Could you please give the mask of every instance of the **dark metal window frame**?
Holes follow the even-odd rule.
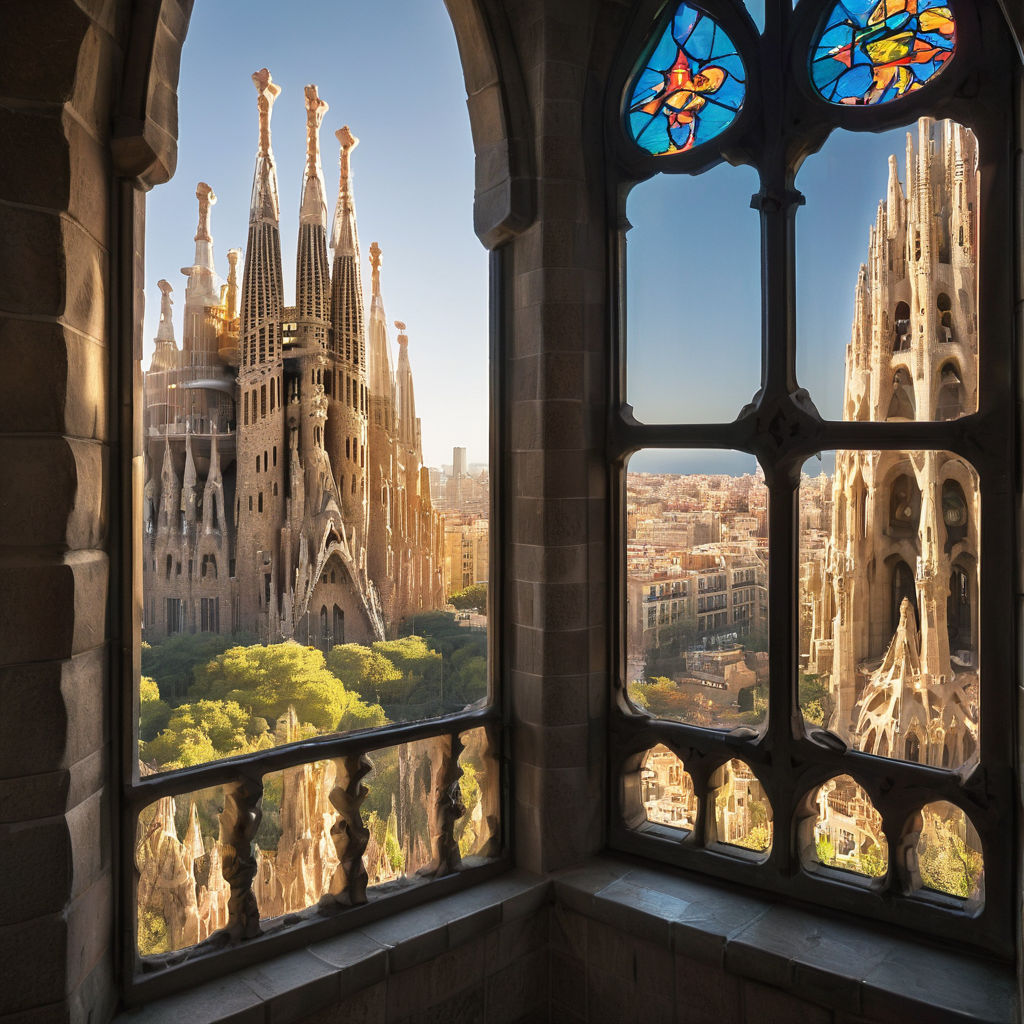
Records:
[[[828,104],[812,90],[806,65],[814,32],[834,0],[766,0],[766,27],[761,35],[735,0],[695,0],[724,27],[741,51],[748,74],[747,97],[738,118],[719,137],[685,154],[654,158],[629,142],[624,129],[624,89],[653,28],[659,32],[677,3],[649,0],[638,4],[607,92],[605,135],[610,182],[611,380],[608,456],[612,467],[612,622],[610,654],[614,680],[609,730],[609,840],[612,847],[750,886],[772,894],[917,930],[957,948],[986,950],[1008,960],[1014,956],[1016,920],[1016,668],[1015,519],[1018,495],[1014,302],[1017,296],[1013,152],[1020,148],[1013,89],[1021,73],[995,0],[951,0],[957,27],[957,51],[939,77],[910,97],[873,107],[845,108]],[[798,484],[805,458],[830,449],[946,449],[968,460],[979,473],[981,496],[980,668],[982,717],[979,767],[964,773],[866,755],[818,727],[805,727],[797,705],[798,557]],[[973,129],[979,141],[981,173],[979,283],[979,409],[971,415],[949,422],[852,422],[823,420],[796,378],[795,219],[803,198],[795,187],[796,171],[838,127],[868,132],[910,125],[921,115],[952,119]],[[639,449],[727,448],[754,454],[765,472],[769,495],[769,711],[762,730],[713,731],[640,714],[627,699],[625,665],[626,575],[624,555],[627,461]],[[626,197],[633,186],[657,173],[698,173],[724,160],[753,165],[760,173],[760,191],[751,199],[761,225],[762,344],[761,389],[732,423],[654,425],[637,422],[627,401],[625,366]],[[796,838],[809,796],[824,780],[848,773],[867,791],[882,817],[891,867],[883,880],[873,882],[836,869],[802,867]],[[945,799],[965,810],[982,839],[987,901],[973,914],[961,901],[912,888],[906,864],[909,819],[924,803]],[[768,855],[714,843],[709,785],[716,770],[733,757],[746,761],[762,783],[773,807],[774,842]],[[646,822],[640,795],[640,768],[644,753],[661,742],[682,759],[700,800],[697,821],[689,833]],[[812,209],[799,216],[828,215]]]
[[[141,283],[135,279],[144,245],[145,208],[142,194],[123,183],[117,205],[118,290],[112,316],[112,333],[118,340],[115,392],[119,397],[120,456],[113,471],[113,491],[119,495],[110,526],[120,542],[114,552],[111,595],[113,644],[120,681],[110,721],[120,742],[114,742],[115,800],[111,818],[119,824],[115,850],[115,932],[123,1002],[129,1006],[142,1004],[316,941],[475,885],[510,868],[510,797],[504,724],[508,719],[509,696],[501,683],[507,648],[504,638],[501,588],[504,516],[500,499],[506,474],[503,428],[507,399],[499,370],[506,332],[505,258],[501,247],[489,252],[490,511],[489,515],[488,656],[489,693],[485,706],[430,720],[324,737],[148,777],[138,777],[140,645],[143,605],[141,547]],[[217,940],[143,960],[136,951],[137,905],[136,829],[140,811],[159,799],[222,785],[244,811],[259,806],[265,774],[321,760],[360,757],[390,746],[433,738],[449,738],[456,767],[461,733],[481,726],[487,730],[490,750],[499,771],[499,851],[484,865],[441,870],[433,877],[405,886],[383,886],[368,890],[366,904],[321,909],[317,906],[270,920],[257,937],[234,939],[226,934],[237,922],[234,910]],[[451,842],[456,817],[440,813],[444,837]],[[433,796],[441,802],[458,777],[453,774]],[[236,847],[239,857],[252,855],[248,839]]]

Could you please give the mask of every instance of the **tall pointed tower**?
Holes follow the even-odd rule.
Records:
[[[346,125],[336,133],[340,145],[340,181],[332,233],[333,262],[332,275],[332,340],[328,373],[334,374],[328,404],[327,449],[341,495],[346,522],[353,535],[354,554],[364,572],[368,508],[366,457],[368,401],[364,310],[357,226],[352,188],[351,155],[359,141]]]
[[[394,574],[395,570],[393,524],[396,408],[395,387],[385,313],[380,284],[381,262],[381,247],[374,241],[369,249],[372,275],[368,354],[369,404],[367,456],[369,485],[369,532],[367,545],[369,577],[376,583],[386,621],[390,621],[394,611]]]
[[[809,575],[818,589],[807,670],[828,678],[834,707],[830,727],[861,751],[955,769],[978,755],[978,476],[964,460],[946,451],[847,451],[837,452],[833,492],[833,521],[820,572]],[[906,192],[900,185],[895,157],[890,158],[887,192],[870,232],[868,259],[858,278],[851,343],[847,349],[844,418],[876,421],[949,420],[977,410],[977,278],[973,218],[978,192],[976,140],[968,128],[922,118],[906,143]]]
[[[301,203],[296,266],[296,315],[294,340],[289,356],[297,362],[298,375],[290,384],[288,420],[289,430],[297,429],[299,434],[297,447],[305,473],[305,496],[314,512],[323,507],[325,492],[333,489],[325,456],[326,395],[332,385],[327,352],[330,334],[330,281],[327,248],[326,210],[318,132],[329,105],[319,97],[315,84],[305,88],[307,120],[307,152]]]
[[[280,594],[279,529],[283,519],[285,488],[282,319],[283,294],[277,174],[271,147],[270,119],[273,103],[281,91],[265,68],[251,76],[258,92],[259,143],[253,184],[242,290],[239,383],[241,403],[237,472],[238,518],[237,573],[239,584],[239,626],[266,639],[276,640],[280,633]]]

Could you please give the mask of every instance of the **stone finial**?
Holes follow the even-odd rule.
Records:
[[[216,204],[217,198],[211,186],[202,181],[197,184],[196,197],[199,202],[199,218],[195,241],[201,241],[212,242],[212,237],[210,231],[210,207]]]
[[[396,320],[394,323],[395,328],[401,333],[405,333],[407,329],[406,323],[401,321]]]
[[[340,177],[339,188],[341,192],[348,192],[350,188],[351,173],[350,164],[351,153],[360,141],[353,135],[348,125],[345,125],[335,133],[340,145]]]
[[[238,248],[230,248],[227,253],[227,257],[229,266],[226,297],[226,304],[228,315],[232,319],[238,316],[238,274],[237,270],[239,261],[243,251]]]
[[[305,101],[307,116],[307,132],[306,171],[307,175],[318,174],[321,165],[319,142],[319,131],[325,115],[329,108],[328,104],[319,97],[317,87],[314,83],[305,87]]]
[[[281,88],[273,82],[270,72],[266,67],[252,74],[252,80],[258,92],[259,129],[259,156],[270,156],[271,152],[270,117],[274,101],[281,92]]]
[[[380,296],[380,278],[381,256],[382,250],[377,242],[372,242],[369,250],[369,254],[372,273],[372,296]]]
[[[168,341],[174,341],[172,310],[173,301],[171,297],[174,289],[167,280],[161,279],[158,283],[158,287],[161,293],[161,302],[157,336],[157,340]]]

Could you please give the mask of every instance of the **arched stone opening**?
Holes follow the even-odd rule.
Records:
[[[946,534],[945,549],[948,553],[953,546],[967,537],[970,523],[969,507],[962,487],[958,481],[948,478],[942,485],[942,513]]]
[[[892,566],[891,585],[890,626],[890,635],[894,635],[899,624],[901,604],[904,598],[908,599],[912,607],[916,626],[919,617],[918,600],[914,573],[906,562],[901,559]]]
[[[916,416],[916,401],[913,386],[908,372],[901,367],[895,371],[892,382],[892,393],[886,416],[889,420],[895,419],[914,420]]]
[[[910,350],[910,309],[908,303],[900,301],[896,306],[894,314],[893,352],[899,352]]]
[[[904,759],[911,762],[917,763],[921,763],[921,742],[916,732],[911,732],[906,736],[904,744]]]
[[[950,297],[942,291],[937,297],[936,303],[939,316],[938,339],[941,343],[950,343],[954,341],[951,303]]]
[[[960,659],[973,661],[973,653],[976,648],[974,633],[972,598],[973,589],[969,570],[961,564],[954,564],[950,576],[947,603],[947,629],[951,654],[960,651],[970,652],[970,659]]]
[[[942,365],[939,374],[939,385],[935,416],[936,420],[949,420],[957,418],[965,413],[966,405],[966,390],[964,386],[959,368],[952,360]]]
[[[916,536],[920,522],[921,496],[916,480],[911,473],[902,473],[893,480],[890,486],[889,517],[889,531],[893,536],[906,537]]]

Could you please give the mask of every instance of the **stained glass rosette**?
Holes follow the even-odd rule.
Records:
[[[734,43],[717,22],[708,15],[687,3],[680,3],[648,56],[634,76],[628,90],[628,125],[632,139],[651,154],[658,156],[684,152],[717,136],[733,122],[742,105],[746,93],[745,68]]]
[[[812,82],[819,93],[830,103],[845,105],[874,105],[897,99],[920,88],[941,72],[955,47],[955,24],[950,8],[941,0],[841,0],[830,12],[812,50],[810,66]]]

